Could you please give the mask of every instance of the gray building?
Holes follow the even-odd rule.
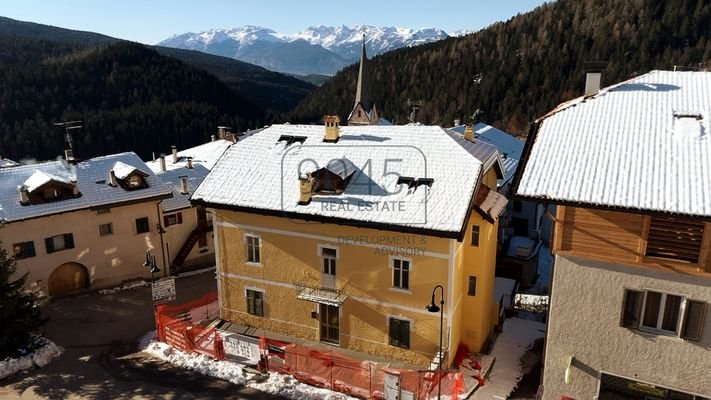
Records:
[[[599,91],[600,75],[588,73],[585,96],[561,105],[538,121],[523,153],[524,164],[514,185],[515,195],[528,200],[544,199],[558,204],[552,246],[555,258],[542,383],[544,399],[711,399],[711,318],[706,314],[711,297],[711,126],[711,72],[654,71]]]

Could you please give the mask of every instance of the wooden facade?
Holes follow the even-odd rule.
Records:
[[[711,223],[695,219],[644,215],[614,211],[564,206],[557,206],[553,246],[553,251],[558,254],[654,268],[674,271],[687,274],[711,274]]]

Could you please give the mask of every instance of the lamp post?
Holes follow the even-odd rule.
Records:
[[[152,251],[146,251],[145,256],[145,260],[143,264],[144,267],[146,267],[150,268],[151,276],[151,283],[153,286],[154,280],[154,273],[161,272],[160,268],[156,265],[155,259],[155,255],[150,252]]]
[[[440,312],[440,322],[439,345],[439,359],[438,368],[439,372],[438,387],[438,394],[437,398],[440,399],[441,395],[442,364],[443,352],[442,346],[443,334],[443,324],[444,296],[444,289],[442,285],[437,285],[433,288],[431,300],[431,303],[424,308],[429,312],[434,313]],[[439,287],[441,294],[440,306],[435,304],[435,293]]]

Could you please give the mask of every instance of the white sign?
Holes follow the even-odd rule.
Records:
[[[153,283],[152,288],[152,295],[154,304],[162,304],[176,299],[175,278],[166,278],[157,281]]]

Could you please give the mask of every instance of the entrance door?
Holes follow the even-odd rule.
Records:
[[[400,375],[392,372],[385,371],[383,376],[384,380],[384,400],[399,400],[401,392],[400,385]]]
[[[321,252],[322,260],[322,287],[329,289],[336,289],[336,268],[337,250],[329,248],[322,248]]]
[[[321,341],[335,344],[339,344],[339,340],[340,336],[339,331],[339,307],[322,304],[320,304],[320,331]]]
[[[89,287],[89,274],[87,269],[81,264],[71,262],[60,265],[50,275],[48,279],[48,285],[49,295],[56,296],[72,292],[77,290],[84,289]]]

